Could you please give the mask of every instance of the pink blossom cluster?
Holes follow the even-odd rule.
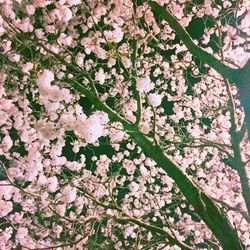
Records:
[[[250,248],[250,220],[243,191],[242,180],[236,165],[241,163],[248,184],[250,177],[250,145],[246,134],[237,134],[245,127],[244,119],[245,115],[240,103],[237,88],[223,79],[217,71],[208,65],[198,62],[192,52],[179,38],[168,22],[155,15],[150,3],[125,0],[99,1],[65,0],[36,0],[26,1],[0,0],[0,153],[0,249],[151,249],[182,249],[183,244],[189,245],[191,249],[221,249],[220,243],[180,189],[178,183],[165,171],[170,161],[194,185],[214,201],[233,226],[246,249]],[[249,1],[224,0],[219,3],[208,0],[198,4],[182,0],[157,0],[158,5],[165,7],[185,29],[194,35],[188,28],[198,19],[205,25],[201,37],[193,39],[194,43],[233,69],[245,67],[249,58],[250,8]],[[169,160],[168,164],[157,164],[154,148],[160,148],[160,152]],[[174,239],[174,243],[162,234],[153,232],[155,228]],[[151,149],[146,148],[147,143],[151,143]]]

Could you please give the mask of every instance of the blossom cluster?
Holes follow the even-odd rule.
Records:
[[[228,84],[219,73],[212,68],[199,62],[166,21],[155,15],[149,4],[126,0],[99,1],[65,0],[56,1],[48,0],[21,1],[0,0],[0,47],[1,51],[0,74],[0,176],[0,249],[41,249],[45,248],[90,249],[181,249],[184,243],[195,249],[220,249],[220,243],[183,194],[174,180],[154,159],[155,148],[159,148],[162,153],[192,183],[213,200],[237,231],[238,236],[246,248],[250,247],[250,226],[241,178],[236,168],[235,158],[250,179],[250,143],[244,134],[239,138],[236,134],[244,128],[244,112],[239,102],[236,86]],[[243,67],[249,58],[249,28],[250,8],[249,1],[223,1],[219,3],[208,0],[195,4],[190,1],[178,0],[157,0],[158,5],[165,7],[192,36],[194,43],[233,69]],[[198,38],[192,28],[197,19],[203,28]],[[151,230],[150,225],[174,239],[174,243]],[[144,153],[143,143],[151,143],[152,154]]]

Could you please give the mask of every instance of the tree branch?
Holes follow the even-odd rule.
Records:
[[[216,204],[196,186],[178,166],[168,159],[161,147],[153,144],[138,128],[135,124],[132,124],[119,115],[107,105],[99,100],[97,96],[91,91],[85,87],[79,82],[75,80],[68,79],[64,81],[69,84],[70,87],[86,97],[97,109],[105,112],[108,114],[111,121],[121,122],[124,128],[127,132],[142,149],[145,154],[156,162],[158,166],[162,168],[171,178],[173,178],[183,194],[193,207],[202,220],[206,223],[209,228],[217,238],[225,249],[242,249],[242,245],[235,230],[224,216],[222,212]],[[74,73],[81,75],[90,82],[92,81],[84,71],[76,69],[74,66],[63,61],[60,56],[46,49],[46,46],[41,46],[50,53],[69,68]]]
[[[169,241],[170,245],[176,245],[180,247],[185,250],[191,250],[192,248],[184,243],[171,236],[168,232],[163,229],[153,225],[143,222],[139,219],[132,217],[128,215],[119,207],[115,205],[111,204],[105,204],[97,200],[85,189],[78,186],[76,186],[78,190],[79,190],[83,193],[86,193],[88,198],[89,198],[95,203],[99,206],[100,206],[107,209],[112,209],[117,211],[121,213],[123,217],[113,216],[109,215],[101,216],[106,218],[115,220],[115,221],[124,223],[125,222],[129,222],[137,225],[148,230],[153,234],[159,234],[164,237]]]
[[[250,188],[246,171],[246,165],[242,160],[240,146],[241,139],[239,135],[241,133],[237,132],[236,123],[235,112],[236,114],[235,107],[233,97],[231,93],[229,81],[225,80],[226,88],[229,97],[230,115],[231,128],[230,131],[232,146],[234,154],[234,163],[235,165],[233,167],[237,172],[240,178],[241,182],[242,191],[242,195],[245,201],[246,206],[248,211],[248,215],[250,216]]]
[[[235,76],[235,72],[239,71],[238,70],[230,68],[223,63],[212,55],[207,52],[203,49],[195,44],[193,40],[186,30],[182,27],[175,17],[168,11],[167,11],[165,7],[161,6],[157,3],[149,0],[149,4],[151,8],[154,13],[161,16],[164,20],[168,22],[169,26],[175,31],[177,35],[182,41],[188,49],[192,55],[198,58],[213,68],[226,78],[232,80],[230,81],[234,81],[236,80]]]
[[[219,207],[187,177],[174,163],[167,158],[161,147],[152,144],[152,142],[142,133],[138,129],[135,125],[128,122],[125,119],[118,115],[109,107],[96,98],[94,94],[76,81],[72,80],[68,80],[73,88],[85,96],[97,108],[107,113],[112,121],[120,121],[127,132],[142,149],[145,154],[156,162],[158,166],[162,168],[171,178],[173,178],[183,194],[194,208],[197,213],[217,238],[225,249],[242,249],[242,244],[239,239],[237,233],[228,220],[223,214]]]
[[[220,200],[220,199],[215,198],[210,196],[213,200],[220,204],[229,210],[230,210],[240,213],[245,220],[249,223],[250,223],[250,217],[249,217],[247,212],[241,210],[236,207],[231,206],[225,202]]]
[[[143,222],[138,219],[130,217],[117,217],[111,216],[111,218],[118,222],[129,222],[139,226],[148,230],[153,234],[158,234],[167,238],[171,246],[172,245],[176,245],[180,247],[184,250],[191,250],[192,248],[184,243],[181,242],[176,239],[167,233],[165,230],[153,225]]]
[[[246,117],[245,121],[249,131],[250,129],[250,106],[249,102],[250,96],[250,89],[248,85],[250,77],[250,58],[246,65],[242,68],[238,69],[234,69],[226,65],[212,55],[207,52],[202,48],[196,45],[191,37],[188,33],[180,24],[174,16],[168,11],[167,11],[165,7],[161,6],[157,3],[152,1],[148,1],[150,6],[155,15],[161,16],[164,20],[168,22],[169,26],[176,32],[176,34],[182,41],[188,49],[193,56],[201,60],[217,71],[219,73],[225,78],[232,82],[237,86],[239,90],[241,103],[244,108]]]

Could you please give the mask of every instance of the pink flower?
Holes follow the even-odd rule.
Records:
[[[103,175],[107,173],[109,166],[109,165],[111,162],[111,160],[105,155],[101,155],[99,160],[96,163],[97,167],[96,172],[101,175]]]
[[[81,3],[81,0],[67,0],[67,2],[70,6],[77,5]]]
[[[47,0],[34,0],[34,5],[38,7],[44,8],[45,7],[51,3],[51,1]]]
[[[114,58],[109,58],[107,65],[109,68],[113,68],[111,67],[114,66],[116,63],[116,59]]]
[[[37,184],[41,186],[46,185],[47,178],[45,178],[47,177],[42,174],[40,174],[38,180],[37,179]]]
[[[145,177],[146,176],[148,175],[148,171],[144,165],[141,165],[140,168],[141,175]]]
[[[129,188],[132,194],[136,194],[139,190],[139,184],[138,184],[135,182],[131,182],[131,185],[130,183]]]
[[[64,6],[63,6],[59,8],[60,14],[60,19],[65,22],[68,22],[73,16],[72,12],[68,7]]]
[[[121,58],[121,60],[125,68],[129,68],[133,65],[132,64],[131,60],[124,56]]]
[[[156,107],[160,105],[162,100],[162,97],[158,94],[149,94],[148,99],[149,99],[149,103],[154,107]]]
[[[154,87],[154,85],[155,84],[151,83],[151,81],[149,77],[145,77],[143,78],[138,78],[136,82],[136,87],[139,92],[147,92],[151,91]]]
[[[13,231],[14,230],[10,227],[7,228],[3,231],[1,231],[0,240],[0,247],[2,247],[2,249],[5,249],[4,246],[5,245],[8,243],[12,235]]]
[[[76,198],[76,195],[77,191],[75,187],[70,187],[72,186],[68,185],[64,187],[62,191],[63,197],[64,202],[69,203],[73,202]]]
[[[51,71],[46,69],[44,70],[40,73],[38,74],[37,83],[40,88],[44,88],[49,87],[52,81],[54,81],[54,73]]]
[[[76,131],[79,136],[83,138],[84,138],[87,143],[92,143],[96,142],[98,138],[102,136],[103,128],[103,126],[99,117],[100,116],[93,114],[95,115],[92,115],[87,119],[83,121],[79,121],[77,124]]]
[[[15,53],[14,53],[9,56],[9,60],[13,62],[19,62],[20,60],[20,55],[19,55]]]
[[[11,183],[8,182],[10,181],[0,181],[0,199],[4,198],[6,201],[11,199],[12,198],[13,194],[18,192],[18,189],[10,185],[6,185]],[[4,186],[5,185],[7,186]]]
[[[5,216],[9,214],[12,210],[13,209],[13,205],[12,202],[8,201],[5,201],[1,199],[0,202],[0,218]]]
[[[135,235],[134,234],[134,227],[132,226],[130,226],[126,228],[124,232],[124,234],[125,238],[129,237],[130,235],[130,237],[135,238],[131,236]]]
[[[70,46],[72,42],[73,38],[71,36],[67,36],[65,33],[61,33],[58,39],[57,40],[60,45],[66,46]]]
[[[78,53],[77,57],[76,58],[76,62],[78,66],[82,67],[84,63],[84,61],[85,55],[82,53]]]
[[[58,181],[56,176],[55,176],[48,178],[47,183],[49,192],[53,192],[52,193],[56,191],[58,188]]]
[[[95,73],[95,80],[99,82],[99,84],[102,84],[100,85],[104,84],[106,77],[104,72],[103,69],[99,69],[99,71]]]
[[[35,35],[36,35],[38,39],[43,39],[45,34],[44,33],[42,29],[36,29],[35,31]]]
[[[2,141],[2,145],[3,149],[5,149],[7,151],[13,146],[13,142],[10,136],[6,135],[3,139]]]
[[[35,12],[35,7],[33,5],[29,4],[27,5],[26,6],[26,10],[29,16],[30,14],[32,16]]]
[[[18,228],[16,236],[16,239],[19,240],[19,241],[25,239],[28,234],[28,229],[23,227],[19,227],[21,228]]]
[[[113,31],[109,31],[105,30],[104,33],[105,36],[108,42],[119,43],[123,38],[124,33],[123,33],[122,29],[117,27],[117,29],[116,27]]]
[[[57,205],[56,209],[57,213],[58,213],[62,216],[64,216],[66,209],[65,204],[60,204],[58,205]]]
[[[33,63],[29,62],[28,62],[22,66],[22,71],[25,73],[29,74],[29,73],[32,69],[33,67]]]
[[[59,238],[62,231],[63,231],[63,227],[59,225],[56,225],[54,229],[53,230],[53,231],[56,235],[57,238]]]
[[[122,162],[124,163],[122,164],[123,166],[126,170],[129,175],[135,174],[134,173],[136,169],[136,167],[134,163],[133,162],[133,161],[126,159]]]

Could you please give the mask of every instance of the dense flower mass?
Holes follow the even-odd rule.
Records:
[[[0,0],[0,249],[6,250],[17,249],[147,249],[151,250],[204,249],[250,249],[250,117],[248,81],[250,77],[250,5],[248,0],[206,0],[202,1],[172,0],[133,1],[129,0],[92,1],[76,0]]]
[[[92,115],[88,118],[83,121],[81,121],[77,122],[77,127],[76,129],[78,136],[84,138],[87,143],[93,143],[97,141],[100,136],[101,138],[101,136],[103,132],[103,126],[101,123],[100,118],[96,114]]]

